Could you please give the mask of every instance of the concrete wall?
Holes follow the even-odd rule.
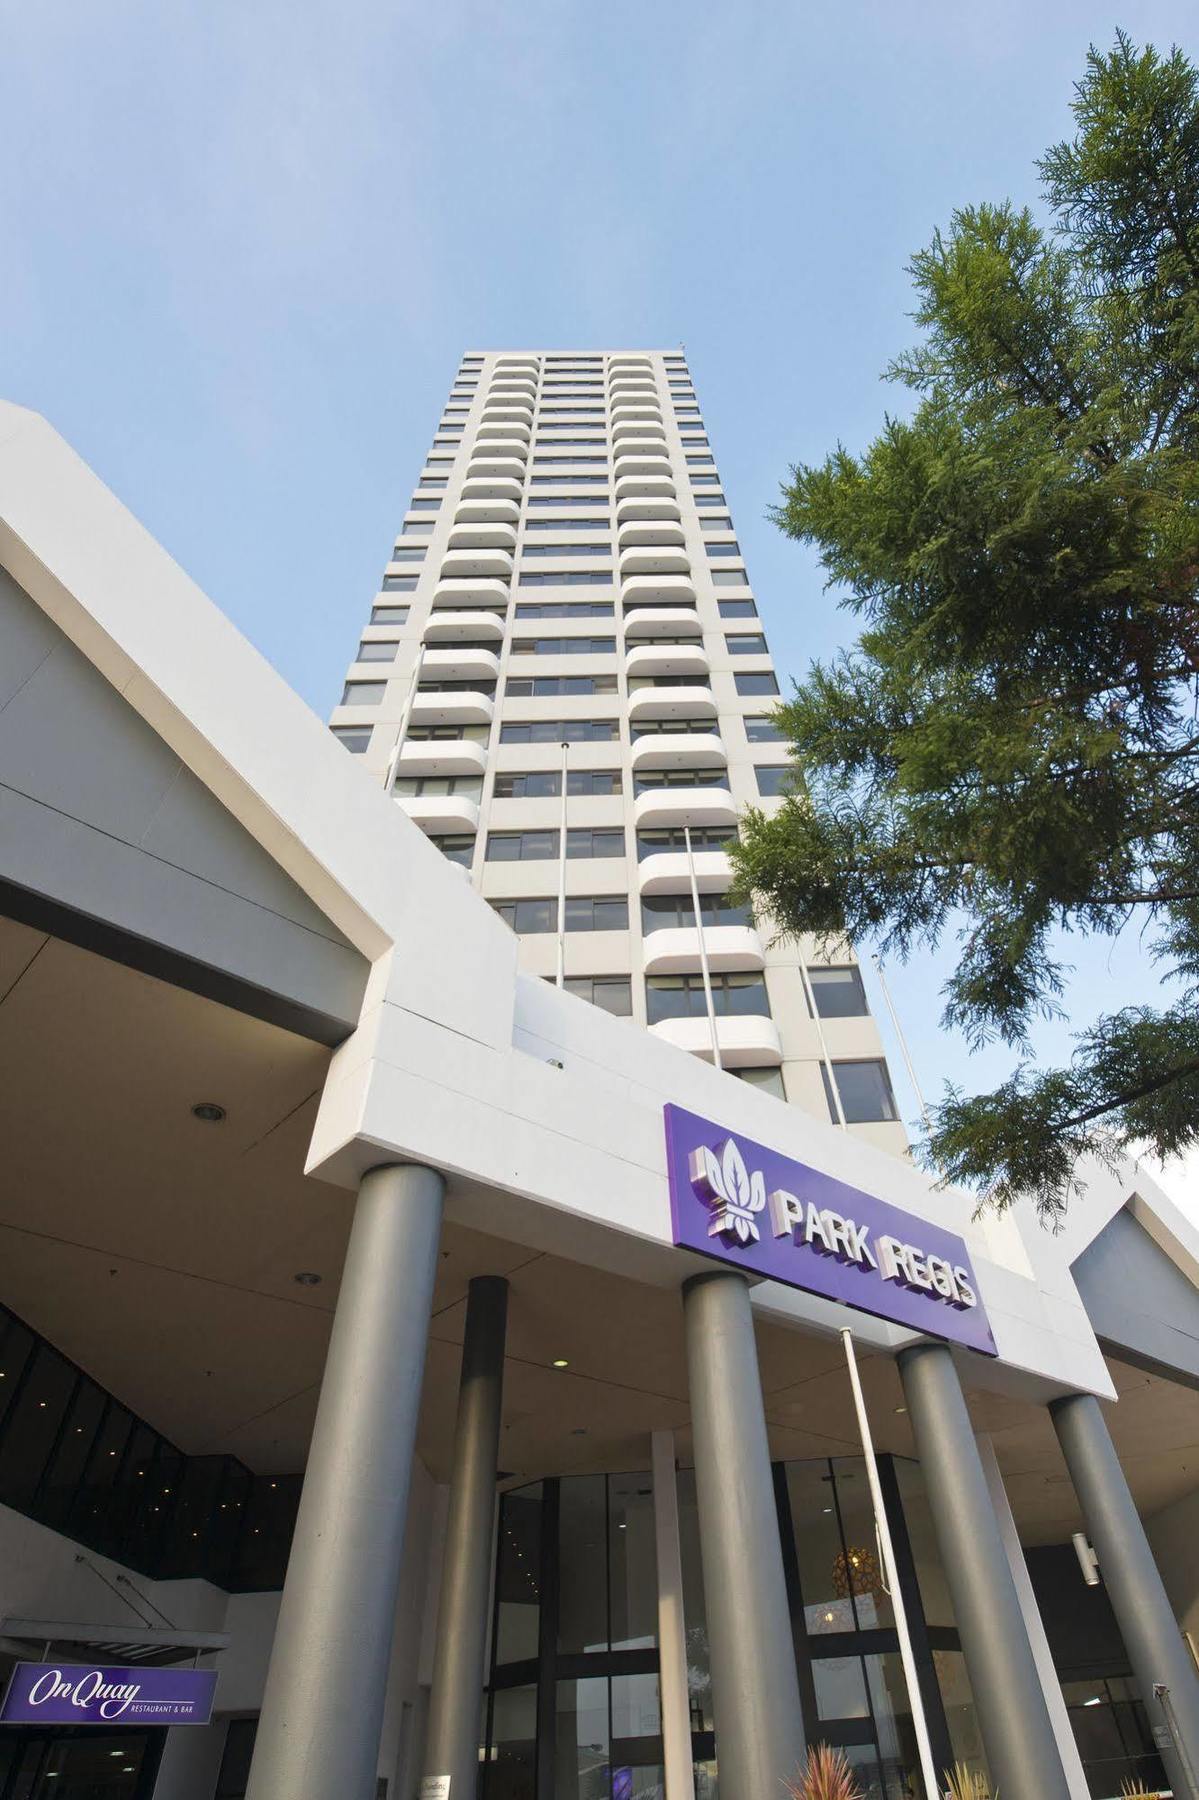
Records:
[[[0,568],[0,888],[3,910],[37,925],[328,1042],[340,1042],[356,1025],[368,970],[366,961],[5,571]]]
[[[1199,1643],[1199,1487],[1144,1522],[1156,1561],[1180,1627],[1194,1634]]]

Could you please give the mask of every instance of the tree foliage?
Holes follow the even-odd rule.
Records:
[[[1073,102],[1076,136],[1051,148],[1039,164],[1048,223],[1009,202],[966,207],[912,261],[920,342],[888,372],[916,394],[910,418],[890,418],[861,457],[839,447],[822,465],[794,467],[775,518],[787,534],[811,544],[863,625],[855,648],[811,672],[778,713],[798,768],[794,789],[775,814],[750,813],[735,853],[739,887],[788,934],[848,935],[902,956],[958,930],[961,957],[946,990],[946,1019],[977,1042],[1000,1036],[1023,1058],[1008,1083],[971,1099],[952,1089],[936,1112],[928,1155],[949,1177],[980,1186],[997,1206],[1029,1191],[1051,1219],[1069,1200],[1077,1157],[1144,1139],[1165,1156],[1199,1134],[1199,611],[1199,79],[1179,50],[1164,57],[1119,35],[1110,53],[1091,50]],[[1029,1027],[1057,1009],[1066,971],[1055,952],[1063,933],[1114,934],[1140,920],[1165,972],[1183,978],[1166,1003],[1102,1015],[1079,1038],[1069,1067],[1045,1072],[1029,1062]]]

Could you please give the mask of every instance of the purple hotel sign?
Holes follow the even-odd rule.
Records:
[[[997,1355],[966,1246],[959,1236],[676,1106],[666,1105],[664,1113],[674,1243],[757,1275],[808,1291],[933,1336],[948,1339],[990,1355]]]
[[[0,1725],[50,1724],[59,1725],[204,1725],[210,1721],[218,1672],[187,1667],[104,1666],[20,1662],[15,1666],[0,1712]]]

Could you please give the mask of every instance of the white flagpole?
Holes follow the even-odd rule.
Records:
[[[418,647],[417,656],[408,691],[404,703],[393,748],[384,774],[383,783],[386,792],[390,794],[397,776],[400,757],[409,725],[422,668],[426,645],[422,642]]]
[[[916,1097],[926,1134],[931,1136],[931,1124],[927,1107],[910,1054],[906,1038],[893,1003],[880,955],[874,952],[872,959],[889,1014],[890,1019],[898,1041],[908,1077]]]
[[[556,986],[560,989],[564,988],[565,974],[566,896],[568,767],[568,744],[565,740],[561,746],[562,753],[561,774],[560,835],[557,957]]]
[[[939,1800],[940,1791],[898,1573],[892,1540],[880,1486],[873,1442],[860,1381],[852,1333],[848,1327],[841,1330],[875,1518],[876,1534],[885,1572],[887,1591],[893,1608],[901,1658],[911,1707],[926,1800]]]
[[[699,893],[689,826],[684,826],[684,835],[695,924],[698,936],[701,971],[710,1030],[714,1066],[720,1071],[723,1067],[721,1057],[704,928],[701,915]]]

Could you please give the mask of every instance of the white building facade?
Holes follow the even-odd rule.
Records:
[[[468,352],[462,359],[347,676],[332,730],[382,782],[394,774],[394,796],[518,933],[521,968],[551,980],[557,976],[560,888],[564,879],[566,989],[710,1059],[752,1084],[898,1151],[906,1142],[878,1036],[851,951],[836,959],[780,944],[726,898],[731,875],[726,847],[746,806],[772,807],[787,777],[787,752],[771,716],[781,689],[686,359],[682,351]],[[710,978],[705,987],[696,898]]]

